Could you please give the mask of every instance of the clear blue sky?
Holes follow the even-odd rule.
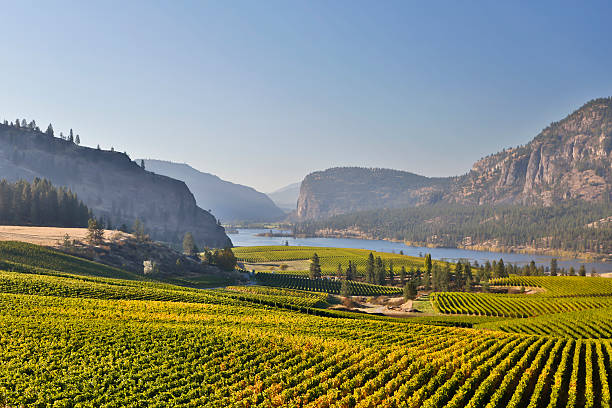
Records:
[[[340,165],[374,166],[402,169],[430,176],[456,175],[467,172],[476,159],[506,147],[526,143],[549,123],[560,119],[591,98],[612,95],[612,7],[606,2],[552,2],[450,1],[446,2],[374,1],[252,1],[199,2],[71,2],[15,1],[2,4],[0,71],[0,118],[27,117],[45,126],[51,121],[58,132],[74,128],[86,145],[128,152],[132,158],[143,157],[186,162],[203,171],[267,192],[303,178],[308,172]]]

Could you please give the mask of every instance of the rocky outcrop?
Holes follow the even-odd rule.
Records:
[[[198,207],[194,197],[183,182],[145,171],[125,154],[78,146],[73,143],[33,130],[20,129],[0,124],[0,177],[12,181],[22,179],[31,180],[36,177],[46,178],[56,185],[69,187],[98,216],[103,216],[115,226],[123,224],[130,226],[138,219],[143,222],[148,233],[155,239],[173,242],[179,242],[187,231],[192,232],[198,244],[213,247],[221,247],[232,244],[223,229],[212,215]]]
[[[214,175],[198,171],[187,164],[145,159],[145,168],[150,171],[168,176],[178,180],[184,181],[195,196],[198,206],[209,210],[218,218],[226,222],[239,222],[244,221],[248,222],[277,221],[285,217],[285,213],[279,208],[274,203],[268,196],[250,187],[225,181]]]
[[[513,148],[488,156],[476,162],[469,173],[464,176],[432,179],[410,173],[392,170],[355,168],[333,169],[310,174],[304,179],[298,201],[297,216],[304,220],[369,209],[409,207],[438,202],[457,203],[473,205],[513,203],[531,205],[549,205],[571,199],[590,201],[610,200],[612,187],[612,98],[602,98],[591,101],[561,121],[553,123],[526,145]]]
[[[612,181],[612,98],[603,98],[591,101],[561,121],[551,124],[527,145],[507,150],[485,158],[475,163],[471,171],[457,188],[448,195],[452,201],[482,204],[508,202],[548,205],[568,199],[578,199],[588,201],[598,201],[610,198],[610,188]]]
[[[309,174],[302,182],[298,199],[297,216],[301,219],[310,219],[326,217],[344,213],[380,208],[397,208],[434,203],[440,200],[451,179],[428,178],[407,172],[386,169],[372,168],[346,167],[334,168]]]

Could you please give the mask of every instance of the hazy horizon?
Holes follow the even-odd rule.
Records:
[[[589,100],[612,95],[612,57],[607,43],[612,31],[607,19],[612,8],[605,2],[583,4],[551,2],[410,4],[405,2],[267,2],[244,1],[231,3],[108,2],[99,4],[71,2],[5,4],[4,13],[10,16],[0,27],[0,33],[5,39],[0,84],[6,96],[0,102],[0,119],[34,118],[43,130],[50,121],[58,133],[73,128],[86,146],[125,151],[133,158],[144,157],[186,163],[203,172],[268,193],[303,179],[310,172],[338,166],[385,167],[429,176],[454,176],[467,172],[475,160],[508,147],[526,143],[551,122],[559,120]]]

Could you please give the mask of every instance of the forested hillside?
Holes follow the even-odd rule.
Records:
[[[79,146],[80,136],[71,131],[67,137],[61,134],[57,138],[51,124],[44,133],[36,126],[35,122],[23,119],[0,124],[0,175],[9,181],[27,180],[31,182],[36,178],[45,178],[55,185],[70,188],[92,211],[97,218],[104,218],[113,228],[125,224],[131,227],[137,219],[144,224],[147,233],[154,239],[166,241],[180,242],[186,232],[192,232],[199,245],[214,247],[224,247],[231,244],[223,229],[212,215],[198,207],[194,197],[183,182],[148,172],[125,153],[116,152],[113,148],[106,150]]]
[[[599,203],[589,203],[581,201],[573,201],[546,207],[515,205],[494,206],[490,205],[472,206],[446,204],[398,209],[375,210],[335,216],[325,220],[311,220],[295,224],[296,233],[311,235],[347,236],[361,236],[409,241],[414,243],[450,247],[469,247],[484,246],[520,249],[548,249],[605,254],[612,252],[612,206],[609,202]]]
[[[68,189],[54,186],[47,180],[35,178],[32,183],[23,180],[13,183],[4,180],[0,180],[0,225],[22,225],[68,227],[86,227],[91,214],[88,208],[78,199],[77,195]]]

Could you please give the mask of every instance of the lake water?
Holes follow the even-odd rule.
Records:
[[[383,252],[394,253],[401,251],[406,255],[417,256],[423,256],[427,253],[431,254],[432,258],[454,262],[460,259],[472,262],[476,260],[481,264],[487,260],[492,261],[502,258],[506,264],[510,263],[520,265],[528,264],[533,259],[537,265],[550,266],[551,256],[511,253],[506,253],[479,251],[449,248],[432,248],[408,246],[400,242],[394,242],[382,240],[351,239],[345,238],[302,238],[280,237],[268,237],[256,236],[256,234],[270,231],[266,229],[240,229],[238,234],[228,234],[235,246],[251,246],[284,245],[286,240],[292,246],[332,247],[364,249]],[[558,266],[568,269],[573,265],[577,272],[581,264],[585,265],[588,274],[594,268],[597,272],[602,273],[612,272],[612,263],[587,263],[577,260],[559,259]]]

